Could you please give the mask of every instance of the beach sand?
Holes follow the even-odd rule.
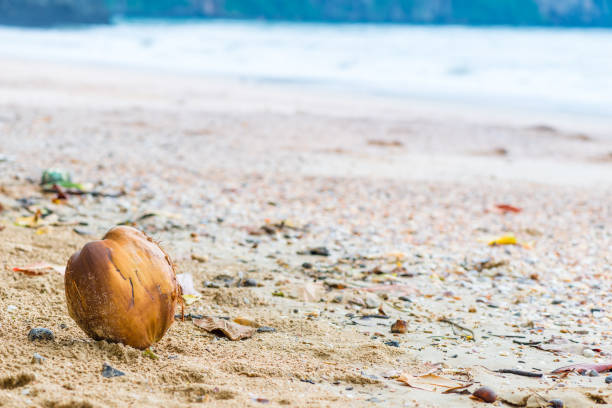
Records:
[[[255,406],[337,407],[352,406],[461,407],[486,406],[464,394],[425,390],[398,382],[399,374],[417,376],[430,372],[469,386],[469,392],[484,384],[498,392],[497,406],[543,407],[553,398],[562,399],[568,408],[612,405],[612,391],[604,376],[550,375],[550,371],[568,364],[611,361],[612,183],[612,129],[604,119],[559,117],[350,94],[305,88],[104,67],[3,59],[0,87],[0,407],[207,406]],[[277,330],[235,342],[198,329],[190,319],[175,322],[153,350],[158,359],[130,347],[89,339],[66,313],[63,274],[54,271],[33,277],[12,270],[38,261],[64,266],[72,253],[120,222],[137,226],[158,241],[174,260],[178,273],[191,273],[201,298],[186,308],[189,314],[248,319]],[[39,181],[44,168],[67,168],[76,181],[92,183],[96,191],[122,196],[70,196],[66,202],[52,202],[56,194],[42,192]],[[16,227],[15,220],[45,207],[51,213],[35,228]],[[28,341],[28,331],[35,326],[53,330],[55,341]],[[540,379],[494,372],[502,368],[545,374]],[[513,234],[519,245],[489,246],[491,239]],[[107,379],[100,373],[105,361],[126,375]],[[406,334],[392,334],[389,326],[399,318],[408,322]],[[314,247],[326,247],[329,257],[307,254]],[[521,208],[519,213],[500,211],[498,203]],[[34,352],[46,358],[41,365],[32,362]],[[243,287],[245,279],[255,279],[257,287]]]

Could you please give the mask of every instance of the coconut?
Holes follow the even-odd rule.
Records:
[[[160,340],[173,322],[176,304],[181,300],[181,290],[177,282],[173,264],[162,248],[144,233],[132,227],[118,226],[109,230],[102,240],[89,242],[79,251],[72,255],[68,262],[65,275],[65,289],[68,312],[81,329],[93,339],[122,343],[136,348],[143,349]]]

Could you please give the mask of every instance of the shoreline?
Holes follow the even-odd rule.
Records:
[[[379,91],[352,90],[314,83],[281,82],[233,77],[222,77],[184,72],[180,73],[153,67],[122,66],[110,63],[69,61],[54,61],[47,59],[15,57],[0,54],[0,61],[13,81],[47,81],[61,83],[66,72],[76,76],[67,81],[86,86],[95,86],[92,75],[106,81],[109,86],[130,86],[130,81],[140,85],[157,81],[172,81],[185,89],[194,81],[196,87],[207,87],[216,92],[224,92],[237,99],[237,93],[244,91],[256,97],[265,96],[265,108],[254,104],[249,109],[272,109],[282,112],[310,111],[316,113],[325,113],[334,115],[398,118],[403,116],[440,115],[444,118],[472,122],[479,125],[493,126],[497,125],[530,127],[547,126],[563,131],[576,132],[594,132],[600,137],[612,139],[608,129],[612,126],[612,119],[604,115],[576,113],[570,114],[556,112],[552,110],[536,111],[506,106],[486,106],[485,102],[450,101],[428,97],[415,97],[407,95],[394,95]],[[44,68],[40,70],[28,69],[32,63]],[[289,107],[282,105],[289,99],[295,104]],[[322,109],[316,110],[316,104],[322,104]],[[209,105],[205,108],[215,109]]]
[[[486,35],[477,29],[454,28],[440,32],[435,30],[394,28],[365,30],[371,38],[360,47],[346,46],[359,37],[359,29],[341,29],[331,26],[309,31],[301,28],[264,28],[256,24],[238,23],[234,24],[216,23],[161,25],[128,23],[115,26],[80,30],[49,30],[40,32],[0,30],[3,44],[0,48],[1,59],[34,63],[82,67],[99,71],[102,76],[108,71],[131,73],[136,77],[143,74],[173,81],[182,77],[196,82],[212,84],[217,82],[265,90],[269,93],[309,93],[321,100],[327,97],[348,100],[375,101],[388,107],[405,106],[416,112],[456,114],[459,118],[471,118],[480,122],[490,116],[490,122],[515,123],[537,125],[549,122],[563,126],[581,126],[586,132],[596,127],[605,131],[612,121],[606,72],[611,60],[599,52],[609,41],[611,32],[564,32],[520,33],[510,30],[496,30]],[[566,53],[560,43],[581,52]],[[258,52],[271,63],[266,65],[256,58]],[[594,61],[581,70],[580,60]],[[446,56],[434,53],[425,45],[429,44]],[[491,42],[499,42],[499,47],[492,46]]]

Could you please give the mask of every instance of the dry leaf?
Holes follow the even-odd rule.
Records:
[[[192,274],[188,273],[183,273],[181,274],[177,274],[176,277],[177,283],[181,286],[183,295],[193,295],[198,296],[201,294],[195,289]]]
[[[237,323],[219,318],[206,316],[200,319],[194,319],[192,320],[195,325],[209,332],[220,331],[232,341],[249,338],[255,333],[256,329],[252,327],[245,326]]]
[[[517,243],[515,236],[511,235],[505,235],[493,240],[488,243],[489,246],[508,245],[516,245]]]
[[[403,145],[402,141],[396,140],[388,140],[376,139],[367,140],[369,145],[387,147],[402,147]]]
[[[21,267],[14,267],[13,271],[22,273],[30,276],[43,275],[51,272],[55,272],[59,273],[63,275],[65,271],[65,267],[60,265],[46,263],[42,262],[32,264]]]
[[[15,221],[15,225],[17,226],[33,228],[40,226],[42,222],[42,218],[37,215],[34,215],[30,216],[18,217]]]
[[[35,232],[38,235],[40,235],[48,233],[50,231],[49,227],[45,226],[42,227],[38,228],[37,228]]]
[[[380,284],[362,289],[365,291],[372,292],[376,293],[381,292],[389,294],[393,294],[398,296],[403,295],[414,295],[416,292],[414,286],[402,284]]]
[[[562,367],[554,370],[552,373],[555,374],[574,371],[580,374],[583,374],[589,371],[593,370],[599,373],[608,371],[612,369],[612,361],[607,363],[597,364],[592,364],[588,363],[578,364]]]
[[[256,328],[260,327],[257,323],[249,319],[241,317],[237,317],[233,319],[232,320],[232,321],[240,325],[252,327]]]
[[[495,207],[505,213],[508,212],[519,213],[523,210],[522,209],[511,205],[505,204],[496,204]]]
[[[188,306],[194,303],[200,299],[200,295],[182,295],[182,298],[185,304],[186,305]]]
[[[195,289],[192,275],[189,273],[185,273],[176,275],[177,283],[181,286],[182,292],[182,297],[186,305],[190,305],[200,299],[200,293]]]
[[[544,342],[538,346],[539,349],[554,353],[570,353],[580,355],[582,355],[584,347],[582,344],[576,343],[571,342],[565,338],[553,336],[552,338]]]
[[[428,374],[421,376],[414,376],[403,372],[397,379],[410,387],[430,391],[434,391],[445,392],[449,390],[454,390],[465,387],[466,383],[432,374]]]
[[[299,300],[306,302],[315,302],[319,301],[324,290],[322,284],[309,282],[297,288],[297,296]]]

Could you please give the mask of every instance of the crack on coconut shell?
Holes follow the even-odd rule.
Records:
[[[134,287],[131,276],[129,279],[129,281],[131,288],[131,301],[129,307],[133,307],[135,304]]]
[[[107,250],[107,255],[110,262],[112,264],[116,271],[125,281],[126,279],[126,277],[122,274],[120,270],[114,262],[112,256],[112,251],[110,248],[106,248]]]
[[[141,286],[146,292],[152,301],[153,299],[154,301],[154,297],[147,287],[143,284],[142,280],[138,272],[138,271],[137,267],[134,271],[139,283],[140,283]]]

